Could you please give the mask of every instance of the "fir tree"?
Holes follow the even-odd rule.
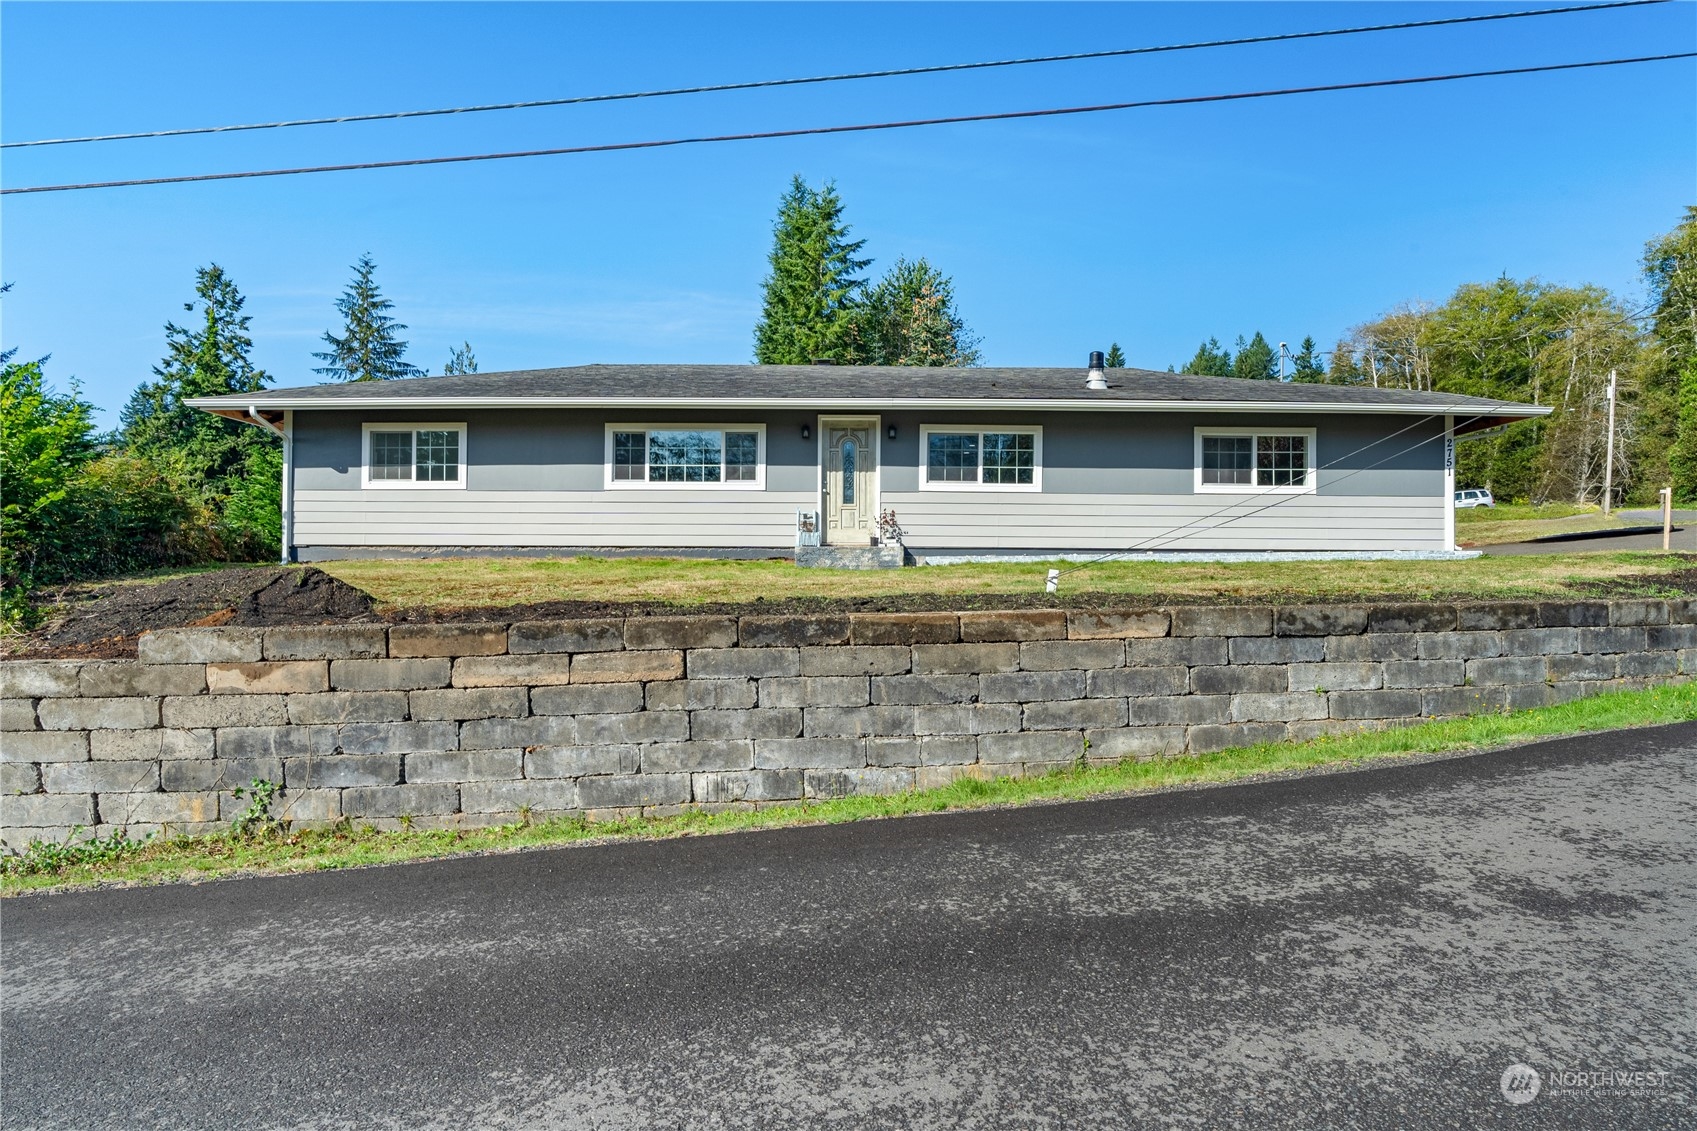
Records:
[[[443,376],[474,374],[478,372],[478,365],[476,359],[468,342],[463,342],[462,346],[455,348],[451,347],[450,357],[443,370]]]
[[[180,453],[184,468],[199,485],[218,486],[243,470],[252,452],[273,442],[265,431],[187,407],[183,402],[189,398],[258,391],[271,379],[251,361],[250,317],[242,312],[246,300],[220,266],[214,264],[196,271],[196,300],[184,304],[184,311],[201,314],[197,325],[186,327],[166,323],[167,355],[153,371],[155,379],[138,388],[120,414],[123,445],[140,456]]]
[[[1336,345],[1331,355],[1331,362],[1326,377],[1327,383],[1352,385],[1363,383],[1366,377],[1357,361],[1354,350],[1348,340],[1340,340]]]
[[[1233,374],[1233,361],[1231,353],[1219,345],[1216,338],[1211,337],[1200,345],[1196,354],[1180,372],[1187,374],[1222,376],[1229,376]]]
[[[1105,362],[1105,368],[1122,368],[1126,366],[1126,357],[1118,341],[1112,343],[1106,355]]]
[[[408,328],[388,313],[393,307],[393,302],[383,297],[374,278],[375,262],[368,253],[361,256],[354,268],[354,277],[336,304],[345,321],[344,334],[340,337],[328,331],[322,336],[329,349],[312,355],[326,363],[314,371],[336,380],[361,381],[419,377],[426,373],[405,360],[406,343],[395,336]]]
[[[865,241],[850,241],[842,203],[831,182],[815,191],[798,174],[780,203],[769,260],[770,272],[764,283],[763,311],[755,330],[755,360],[762,364],[807,364],[817,359],[852,360],[844,356],[854,337],[854,314],[864,283],[858,275],[871,261],[856,257]]]
[[[972,366],[980,363],[979,338],[971,332],[955,306],[952,281],[922,258],[912,262],[902,258],[866,294],[864,300],[850,316],[844,361],[859,364],[910,366]]]
[[[1251,339],[1246,344],[1240,335],[1237,340],[1237,354],[1232,364],[1232,375],[1243,379],[1272,380],[1278,378],[1277,354],[1260,331],[1256,331]]]
[[[1312,336],[1305,336],[1298,351],[1293,360],[1293,368],[1292,381],[1302,383],[1322,383],[1326,381],[1325,369],[1316,352],[1316,344]]]

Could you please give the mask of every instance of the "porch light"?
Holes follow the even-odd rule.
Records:
[[[897,438],[897,428],[894,424],[888,425],[887,436],[892,441]]]
[[[811,429],[809,424],[804,423],[801,427],[801,437],[803,440],[807,440],[811,438]]]

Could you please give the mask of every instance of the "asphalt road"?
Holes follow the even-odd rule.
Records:
[[[5,1128],[553,1128],[1689,1127],[1697,1124],[1697,828],[1697,723],[1377,769],[1116,800],[648,844],[608,845],[318,875],[5,901],[2,1113]],[[1516,1061],[1539,1070],[1665,1072],[1618,1089],[1552,1087],[1521,1106],[1504,1099],[1500,1080]]]

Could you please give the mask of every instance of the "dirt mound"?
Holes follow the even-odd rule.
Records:
[[[344,623],[373,620],[371,596],[313,567],[291,569],[273,568],[220,569],[156,582],[133,581],[74,585],[55,593],[40,594],[49,609],[44,627],[6,643],[7,656],[133,657],[138,636],[149,629],[202,625],[264,626],[289,624]]]

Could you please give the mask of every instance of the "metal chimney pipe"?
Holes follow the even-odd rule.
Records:
[[[1105,354],[1101,351],[1092,351],[1089,356],[1086,388],[1092,390],[1106,390],[1108,387],[1105,369]]]

